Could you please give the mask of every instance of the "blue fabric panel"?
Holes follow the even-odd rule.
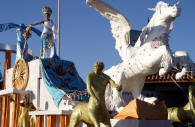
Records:
[[[42,74],[44,82],[49,91],[52,96],[54,100],[55,105],[58,107],[62,97],[66,94],[70,95],[71,96],[73,100],[86,100],[86,102],[89,98],[90,97],[86,94],[86,85],[79,75],[75,67],[73,62],[64,60],[61,60],[60,58],[56,56],[56,57],[45,59],[40,59],[42,66]],[[80,93],[83,91],[84,94],[80,94],[77,92],[75,91],[80,91]]]

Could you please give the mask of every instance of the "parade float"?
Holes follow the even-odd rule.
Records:
[[[175,107],[167,109],[157,102],[159,98],[145,98],[141,93],[147,76],[154,74],[163,76],[170,72],[173,68],[178,70],[175,77],[171,79],[175,82],[185,76],[189,71],[194,72],[195,68],[194,64],[191,59],[185,51],[172,52],[169,46],[168,39],[169,34],[173,28],[173,22],[181,13],[178,3],[172,6],[162,1],[158,2],[155,8],[150,8],[154,13],[148,24],[143,28],[139,37],[134,46],[132,46],[130,36],[131,26],[128,20],[121,13],[114,9],[109,5],[100,0],[86,0],[86,4],[93,8],[110,21],[113,36],[116,41],[116,48],[122,60],[120,64],[114,66],[102,73],[104,66],[102,62],[97,62],[94,66],[94,72],[89,74],[86,83],[81,79],[75,67],[73,62],[61,59],[56,53],[55,41],[59,36],[55,25],[50,17],[52,13],[51,7],[43,7],[42,11],[46,20],[27,26],[13,23],[0,24],[0,32],[15,28],[17,29],[17,46],[5,46],[5,44],[0,45],[0,51],[4,51],[6,54],[4,68],[4,75],[3,90],[0,91],[0,96],[3,96],[2,102],[1,125],[3,127],[57,127],[66,127],[88,126],[98,127],[103,125],[99,123],[104,123],[106,127],[142,127],[146,126],[155,127],[171,127],[171,121],[182,123],[194,121],[195,112],[194,107],[194,88],[192,85],[189,90],[189,102],[183,107]],[[40,58],[34,57],[29,53],[27,41],[31,36],[31,31],[37,34],[41,39],[42,48]],[[16,60],[14,65],[11,69],[11,53],[16,52]],[[34,27],[43,23],[44,28],[42,32]],[[131,97],[124,97],[122,93],[127,92],[133,93]],[[86,123],[81,125],[80,121]]]

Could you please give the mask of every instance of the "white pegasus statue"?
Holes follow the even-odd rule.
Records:
[[[167,73],[171,69],[173,56],[170,50],[168,43],[168,36],[171,31],[173,27],[173,22],[180,14],[181,10],[178,6],[178,3],[172,6],[168,4],[161,1],[157,3],[156,8],[149,8],[155,12],[149,23],[144,27],[140,36],[134,47],[130,46],[130,37],[129,35],[131,28],[129,21],[120,13],[111,7],[107,4],[100,0],[86,0],[86,3],[91,7],[98,11],[99,13],[110,21],[111,29],[113,36],[116,40],[116,44],[115,48],[117,49],[122,60],[120,64],[116,65],[105,71],[105,73],[109,75],[116,83],[123,86],[122,92],[126,91],[131,92],[134,98],[139,98],[141,94],[142,88],[143,88],[146,76],[157,73],[161,76]],[[109,110],[119,111],[123,108],[124,104],[123,98],[120,93],[116,90],[112,88],[108,85],[105,96],[107,106]],[[179,75],[181,77],[183,73]]]

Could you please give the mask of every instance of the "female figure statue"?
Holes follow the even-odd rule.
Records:
[[[54,24],[52,19],[50,19],[50,17],[52,13],[52,12],[51,8],[50,8],[46,6],[42,8],[42,11],[44,15],[45,19],[45,20],[42,21],[34,24],[30,24],[31,26],[35,26],[38,25],[43,24],[44,27],[42,32],[41,39],[42,48],[41,51],[41,58],[51,58],[56,55],[56,51],[54,42],[57,38],[57,30]]]
[[[29,111],[35,110],[35,108],[32,103],[29,102],[29,95],[25,95],[23,99],[23,103],[20,104],[21,108],[20,109],[19,119],[18,123],[18,127],[35,127],[35,122],[32,116],[29,115]]]

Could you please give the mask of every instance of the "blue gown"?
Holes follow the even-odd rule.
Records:
[[[52,96],[55,104],[58,108],[61,101],[62,97],[66,95],[70,96],[72,100],[81,101],[88,101],[89,97],[87,93],[86,86],[86,85],[79,75],[75,67],[73,62],[65,60],[61,60],[58,56],[54,56],[56,57],[50,58],[40,59],[40,60],[42,67],[42,76],[45,84],[48,90]]]

